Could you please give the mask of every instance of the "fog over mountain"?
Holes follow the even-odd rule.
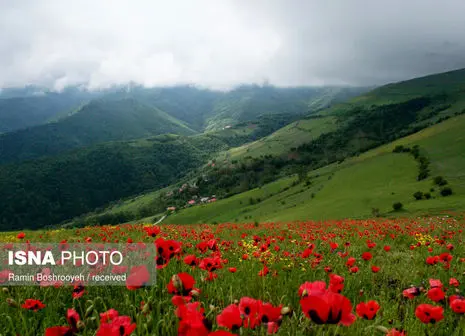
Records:
[[[147,86],[162,86],[189,83],[217,89],[226,89],[241,83],[260,83],[266,80],[278,86],[311,85],[375,85],[465,67],[465,21],[463,17],[465,2],[461,0],[384,0],[380,1],[348,0],[323,1],[313,0],[258,0],[254,1],[236,0],[177,0],[171,1],[137,0],[127,1],[117,0],[89,1],[51,0],[21,1],[0,1],[0,87],[24,86],[29,84],[45,86],[59,90],[69,85],[83,84],[91,88],[101,88],[133,82]]]

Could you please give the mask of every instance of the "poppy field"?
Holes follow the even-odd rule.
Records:
[[[16,287],[2,286],[0,293],[0,335],[44,335],[48,336],[95,335],[101,336],[148,335],[222,336],[227,335],[430,335],[465,335],[465,300],[462,296],[465,285],[465,249],[463,245],[465,222],[459,215],[408,219],[390,219],[348,220],[316,222],[263,223],[200,225],[124,225],[52,230],[0,233],[1,246],[14,242],[98,243],[155,244],[158,252],[156,259],[157,277],[155,285],[146,286],[146,269],[133,268],[124,286],[88,286],[81,282],[70,286],[58,283]],[[5,265],[0,265],[0,287],[8,272]]]

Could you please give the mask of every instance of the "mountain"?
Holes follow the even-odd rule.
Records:
[[[216,101],[220,99],[224,96],[224,92],[215,91],[188,86],[174,86],[176,87],[156,88],[151,88],[135,87],[123,92],[119,92],[113,95],[118,98],[124,96],[133,98],[145,104],[162,110],[173,117],[185,122],[191,128],[199,132],[203,131],[206,117],[212,113],[213,107]]]
[[[282,115],[295,117],[297,119],[326,107],[334,103],[355,95],[364,91],[364,87],[355,89],[345,88],[315,87],[279,88],[270,86],[244,85],[226,94],[214,104],[211,116],[207,119],[205,127],[207,131],[219,129],[239,123],[257,119],[261,116],[270,115]]]
[[[186,135],[196,133],[194,131],[178,120],[158,109],[144,105],[133,99],[107,100],[103,98],[94,100],[80,108],[74,114],[50,123],[11,133],[0,135],[0,163],[4,163],[21,160],[28,160],[45,156],[54,155],[74,148],[83,147],[102,142],[133,139],[168,133]]]
[[[5,106],[11,113],[4,115],[4,120],[14,116],[10,122],[4,124],[4,132],[10,132],[0,136],[0,164],[10,162],[28,160],[58,154],[75,148],[79,148],[102,142],[127,140],[167,133],[186,135],[204,131],[217,132],[226,127],[241,128],[252,123],[257,126],[250,136],[234,143],[238,145],[263,137],[293,121],[330,103],[355,94],[364,89],[336,88],[282,88],[254,86],[243,86],[228,92],[214,91],[187,86],[182,86],[167,88],[145,88],[137,86],[130,86],[126,88],[115,88],[92,93],[75,88],[59,93],[42,92],[43,97],[36,97],[37,93],[32,93],[32,89],[11,91],[4,100]],[[93,95],[99,97],[84,104],[82,99]],[[73,109],[79,102],[83,106]],[[12,132],[19,127],[23,129]],[[0,98],[0,112],[2,106]]]
[[[21,91],[7,91],[0,95],[0,134],[14,131],[46,123],[56,118],[63,116],[78,108],[87,101],[96,97],[99,93],[91,93],[77,90],[67,91],[60,93],[54,93],[39,91],[35,90],[34,93]]]
[[[266,116],[284,116],[288,119],[301,117],[325,107],[333,103],[343,101],[366,91],[366,88],[328,87],[307,87],[285,88],[270,86],[248,85],[242,85],[230,91],[225,92],[203,89],[192,86],[179,86],[164,88],[146,88],[135,86],[125,90],[121,90],[111,95],[117,99],[124,97],[133,98],[149,106],[159,108],[174,117],[183,121],[193,129],[200,132],[221,130],[226,126],[233,126],[244,122],[255,121]]]
[[[271,194],[287,192],[292,189],[295,194],[313,184],[304,177],[313,173],[351,162],[362,153],[397,140],[422,131],[443,129],[444,125],[454,126],[454,121],[463,126],[463,119],[461,115],[465,113],[465,99],[462,94],[465,82],[464,69],[399,83],[400,90],[395,84],[380,88],[341,104],[334,105],[293,123],[260,140],[227,150],[216,156],[215,165],[204,166],[201,173],[189,181],[197,188],[190,194],[176,194],[179,183],[163,191],[156,191],[105,210],[97,214],[90,214],[87,219],[101,223],[100,218],[116,218],[118,214],[124,213],[126,219],[139,219],[142,213],[155,215],[170,206],[184,207],[189,197],[197,197],[214,194],[224,200],[214,204],[229,204],[228,200],[238,199],[242,204],[232,203],[231,211],[237,216],[236,208],[249,218],[248,207],[261,208],[254,203],[262,203],[264,197],[261,191],[267,185],[271,186]],[[216,205],[210,205],[205,209],[211,209],[212,213],[198,212],[202,207],[184,210],[168,221],[202,221],[209,217],[222,220],[233,220],[233,217],[222,217],[214,210]],[[454,142],[455,137],[459,141],[447,159],[451,160],[460,155],[461,139],[460,127],[454,127],[449,130],[445,127],[443,140],[439,140],[436,148],[433,139],[431,151],[441,152],[440,147]],[[428,156],[420,155],[422,162],[408,161],[411,167],[420,167],[415,170],[418,179],[429,181],[433,175],[448,172],[439,169],[435,172],[426,164]],[[363,175],[357,175],[356,171],[350,171],[345,180],[330,190],[337,195],[345,183],[351,186],[347,191],[355,191],[350,181],[352,175],[357,176],[363,186]],[[395,174],[400,173],[389,163],[380,160]],[[294,184],[296,179],[287,177],[297,173],[299,177],[298,188]],[[380,171],[368,169],[369,173],[376,179]],[[457,162],[457,170],[463,169],[463,162]],[[289,202],[283,197],[278,200],[284,204],[279,209]],[[311,199],[315,189],[304,197]],[[405,180],[400,179],[400,184],[410,185]],[[364,197],[370,199],[371,195],[368,191]],[[86,223],[86,218],[80,218],[80,222]],[[168,192],[175,196],[166,197]],[[327,195],[329,205],[332,199]],[[325,179],[333,179],[328,174]],[[436,165],[442,165],[439,160]],[[224,211],[225,216],[230,212]],[[292,207],[298,205],[290,203]]]

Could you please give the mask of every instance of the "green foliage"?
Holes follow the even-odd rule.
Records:
[[[443,186],[448,184],[447,180],[446,180],[441,176],[436,176],[433,181],[434,183],[435,184],[439,186]]]
[[[109,202],[173,183],[191,169],[200,166],[206,159],[210,150],[220,150],[225,144],[208,137],[195,137],[189,138],[160,136],[142,141],[109,143],[70,153],[66,155],[13,165],[0,166],[0,197],[1,229],[40,227],[60,222],[90,211]],[[123,213],[101,218],[97,221],[103,224],[107,221],[113,223],[130,220],[136,216]],[[149,214],[145,211],[142,215]]]
[[[403,204],[400,202],[396,202],[394,203],[393,203],[392,207],[394,211],[398,211],[402,209],[403,208]]]
[[[451,193],[453,193],[451,188],[449,187],[445,187],[441,189],[440,194],[443,196],[449,196],[453,194]]]
[[[414,193],[413,196],[416,200],[421,200],[424,196],[423,192],[419,191],[418,191]]]

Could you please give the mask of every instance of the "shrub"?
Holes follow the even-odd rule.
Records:
[[[435,185],[443,186],[447,184],[448,183],[447,180],[446,180],[441,176],[436,176],[433,181]]]
[[[426,168],[422,169],[421,167],[418,175],[417,178],[418,182],[419,181],[426,179],[429,175],[429,170]]]
[[[411,153],[414,157],[416,160],[420,155],[419,148],[416,144],[411,151]]]
[[[399,153],[404,151],[404,146],[402,145],[397,145],[393,150],[394,153]]]
[[[431,198],[431,194],[429,192],[426,192],[426,194],[425,192],[423,196],[426,198],[424,199],[430,199]]]
[[[441,193],[441,195],[445,197],[446,196],[448,196],[452,194],[452,189],[450,187],[446,187],[442,189],[440,193]]]
[[[423,196],[423,192],[419,191],[418,191],[414,193],[413,196],[416,200],[420,200],[422,199],[424,195]]]
[[[402,209],[403,208],[403,204],[401,202],[397,202],[392,205],[392,206],[394,210],[394,211],[398,211]]]

